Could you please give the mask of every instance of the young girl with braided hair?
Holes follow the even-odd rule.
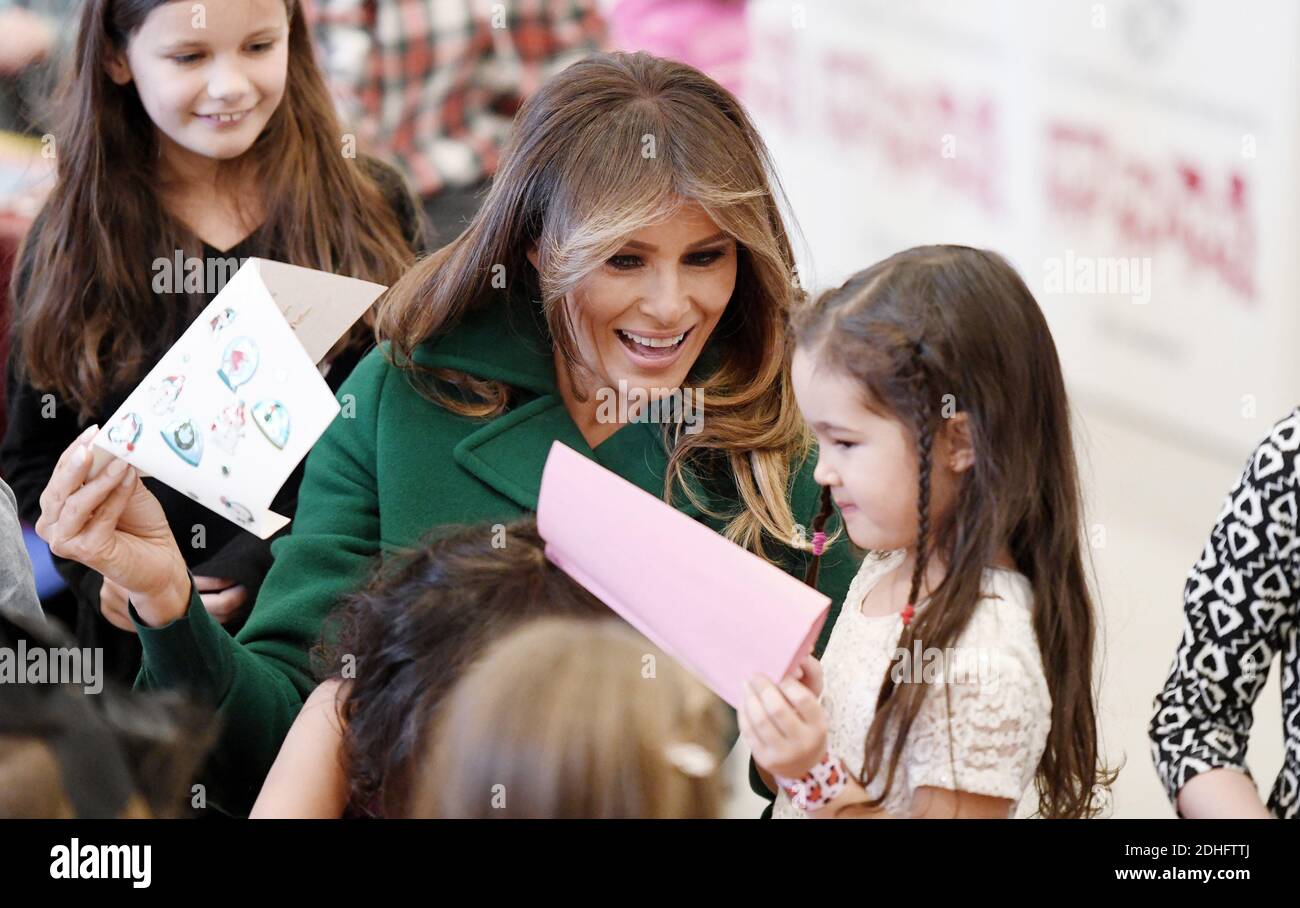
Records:
[[[990,252],[952,245],[909,249],[868,268],[795,313],[794,384],[799,405],[820,446],[815,478],[822,487],[821,507],[813,523],[814,551],[825,543],[827,522],[836,508],[853,543],[869,552],[845,600],[820,664],[811,660],[778,684],[757,676],[737,717],[760,774],[776,797],[774,817],[1071,817],[1093,816],[1115,775],[1103,766],[1098,748],[1092,670],[1096,618],[1083,564],[1080,494],[1064,384],[1050,329],[1029,290],[1007,262]]]

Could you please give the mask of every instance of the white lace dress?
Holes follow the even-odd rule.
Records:
[[[951,753],[946,700],[942,682],[931,684],[903,752],[891,791],[883,807],[894,816],[908,816],[913,790],[924,785],[1009,799],[1016,803],[1013,815],[1028,816],[1037,806],[1032,784],[1050,725],[1051,702],[1031,621],[1032,586],[1021,573],[989,568],[983,574],[983,594],[968,626],[941,665],[935,653],[913,660],[922,677],[935,678],[946,668],[951,699]],[[876,698],[903,628],[900,615],[866,616],[860,611],[863,600],[878,581],[903,561],[903,551],[868,554],[850,587],[823,657],[824,688],[820,699],[828,717],[828,749],[842,759],[851,773],[859,774],[863,768],[865,735],[874,715]],[[772,810],[775,818],[805,818],[782,790]],[[885,769],[867,785],[870,796],[877,798],[884,784]],[[893,742],[887,739],[885,753],[887,758]]]

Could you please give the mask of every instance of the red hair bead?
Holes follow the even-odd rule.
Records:
[[[813,554],[816,556],[821,556],[824,550],[826,539],[826,535],[824,531],[816,531],[813,536],[812,544],[813,548]]]

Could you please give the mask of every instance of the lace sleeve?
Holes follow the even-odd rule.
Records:
[[[1051,707],[1036,650],[982,647],[958,650],[965,659],[951,660],[947,667],[951,683],[933,683],[911,733],[905,755],[909,790],[927,786],[1018,800],[1033,777],[1044,748]]]

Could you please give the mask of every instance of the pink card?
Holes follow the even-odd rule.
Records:
[[[554,442],[544,469],[537,512],[538,530],[545,541],[547,557],[735,707],[742,705],[747,679],[759,673],[778,683],[812,648],[829,612],[829,598],[561,443]]]

